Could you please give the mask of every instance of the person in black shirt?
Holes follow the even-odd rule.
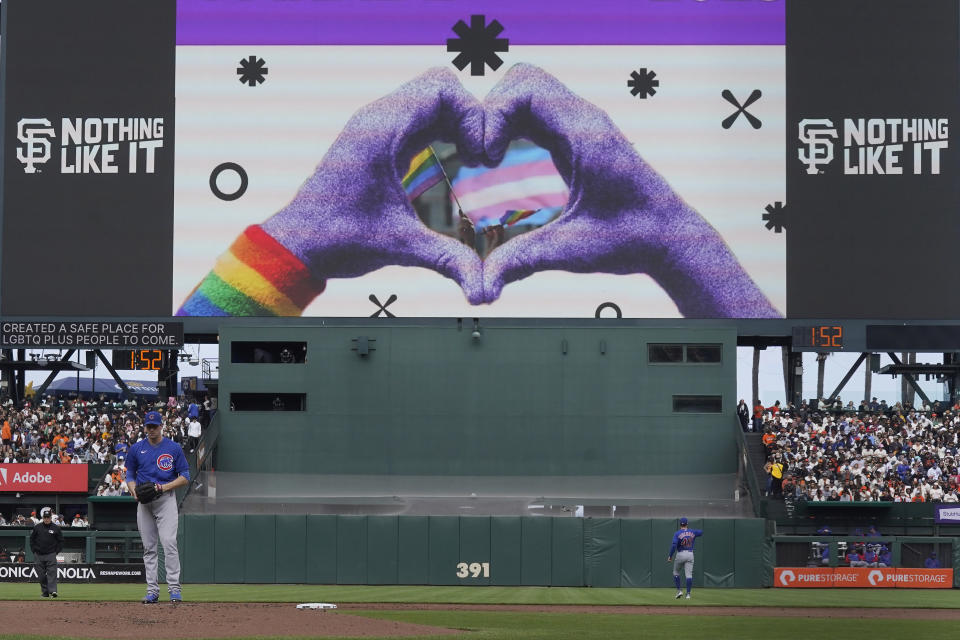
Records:
[[[41,588],[42,597],[58,597],[57,590],[57,554],[62,550],[64,538],[60,527],[52,522],[52,513],[50,507],[46,507],[41,510],[41,521],[35,525],[31,533],[30,540],[31,549],[35,557],[35,562]]]

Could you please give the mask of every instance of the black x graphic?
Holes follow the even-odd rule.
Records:
[[[737,111],[722,121],[722,128],[729,129],[733,124],[741,113],[745,116],[754,129],[760,129],[763,123],[757,118],[745,110],[762,96],[760,89],[754,89],[742,106],[728,89],[723,89],[721,96],[736,107]]]
[[[378,306],[378,310],[369,317],[379,317],[382,312],[386,317],[395,318],[396,316],[385,308],[397,300],[397,294],[391,294],[385,303],[381,304],[378,299],[374,294],[369,294],[369,300]]]

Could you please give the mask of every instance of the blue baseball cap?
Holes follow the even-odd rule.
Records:
[[[145,415],[144,419],[144,423],[148,425],[162,425],[162,417],[160,413],[156,411],[148,411]]]
[[[680,525],[687,525],[688,523],[688,519],[685,517],[681,517],[679,521]]]

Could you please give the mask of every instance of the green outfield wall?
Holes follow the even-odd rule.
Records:
[[[216,469],[226,472],[499,476],[536,475],[617,475],[736,472],[736,446],[729,429],[736,407],[736,330],[623,327],[480,326],[480,338],[474,338],[472,321],[451,322],[430,327],[369,325],[318,327],[224,327],[220,335],[220,400],[222,427]],[[306,360],[288,364],[251,361],[250,345],[259,344],[266,353],[271,343],[304,345]],[[680,345],[681,362],[650,362],[650,345]],[[719,358],[708,363],[692,345],[708,345]],[[282,395],[284,410],[274,410],[262,400]],[[705,397],[713,406],[699,404]]]
[[[526,517],[410,516],[256,515],[187,515],[182,516],[180,534],[184,582],[196,583],[293,583],[328,584],[664,587],[672,585],[672,564],[665,561],[677,523],[674,519],[615,519]],[[690,526],[705,530],[697,543],[694,584],[698,586],[755,588],[770,584],[773,550],[761,519],[691,519]]]

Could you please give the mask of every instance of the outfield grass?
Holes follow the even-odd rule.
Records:
[[[614,588],[407,586],[286,585],[276,584],[263,585],[227,584],[196,585],[187,584],[183,591],[185,600],[197,602],[277,602],[386,603],[623,605],[659,605],[685,607],[689,606],[856,607],[960,608],[960,594],[953,590],[862,589],[693,589],[694,600],[675,601],[673,588],[643,589]],[[146,591],[143,584],[78,584],[62,583],[59,589],[60,599],[82,601],[139,601]],[[39,600],[37,583],[0,583],[0,600]]]
[[[713,640],[728,638],[739,640],[770,640],[774,638],[842,638],[846,640],[911,640],[931,634],[941,637],[956,637],[956,622],[946,621],[884,620],[868,619],[814,619],[800,618],[692,616],[676,615],[649,616],[645,615],[534,614],[505,612],[481,612],[415,611],[393,612],[378,611],[374,612],[350,612],[371,617],[466,630],[472,632],[461,637],[473,640],[580,640],[584,638],[611,640]]]
[[[914,640],[919,637],[950,638],[956,635],[956,623],[948,621],[851,619],[819,619],[756,617],[751,618],[671,615],[660,616],[556,613],[538,614],[506,612],[446,611],[353,611],[336,615],[359,615],[463,630],[465,632],[448,636],[425,636],[420,640],[437,640],[441,638],[464,640],[637,640],[714,640],[728,638],[739,640],[769,640],[773,638],[842,638],[846,640]],[[20,640],[66,640],[56,636],[15,636]],[[368,638],[368,640],[398,640],[394,638]],[[0,635],[5,640],[16,637]]]

